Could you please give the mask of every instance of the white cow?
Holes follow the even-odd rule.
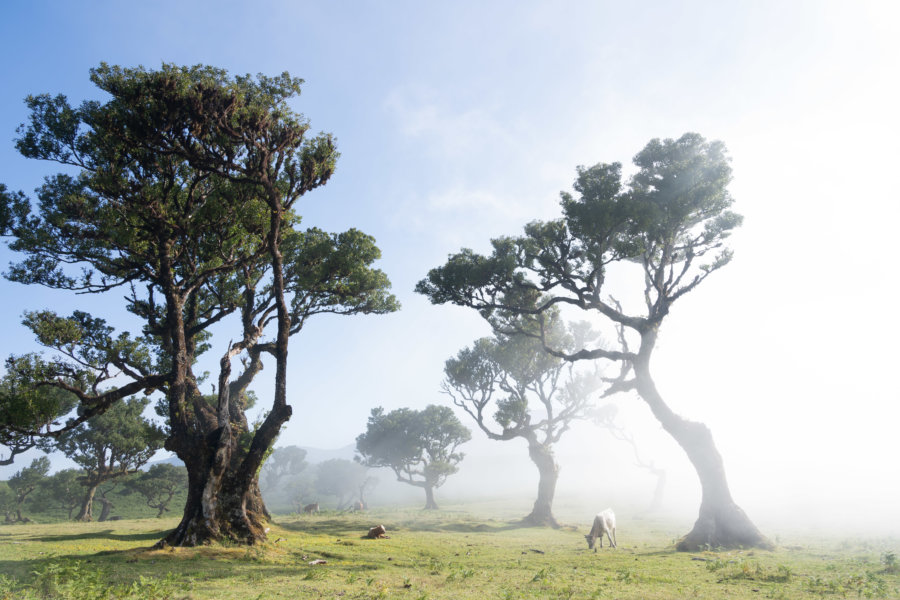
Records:
[[[610,507],[595,516],[592,528],[589,534],[585,536],[589,547],[596,552],[595,543],[599,537],[599,547],[602,547],[602,539],[604,532],[612,548],[616,546],[616,522],[614,513]]]

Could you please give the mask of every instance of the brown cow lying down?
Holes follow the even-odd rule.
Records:
[[[372,539],[390,538],[386,534],[386,530],[383,525],[379,525],[375,527],[372,527],[364,537]]]

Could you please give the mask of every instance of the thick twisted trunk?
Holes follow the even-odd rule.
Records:
[[[188,495],[182,519],[177,527],[158,543],[156,547],[173,546],[193,546],[225,540],[248,544],[253,544],[266,540],[266,528],[269,517],[255,478],[248,481],[241,476],[241,461],[233,455],[238,441],[232,438],[228,440],[222,440],[216,451],[208,447],[205,452],[196,451],[183,458],[188,471]],[[228,461],[217,462],[216,459],[228,454],[232,456]]]
[[[531,513],[522,520],[529,525],[560,527],[552,513],[552,508],[559,471],[558,465],[550,447],[539,442],[533,434],[528,440],[529,444],[529,456],[537,467],[539,472],[538,495]]]
[[[641,352],[634,364],[636,388],[662,426],[675,440],[686,453],[700,480],[702,491],[702,499],[698,518],[693,528],[675,547],[680,551],[695,551],[704,549],[750,547],[771,548],[772,544],[757,528],[732,498],[726,477],[723,460],[717,449],[710,431],[704,424],[685,419],[672,411],[658,392],[649,370],[649,358],[656,336],[652,333],[643,335]]]

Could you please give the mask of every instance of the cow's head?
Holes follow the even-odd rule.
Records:
[[[595,549],[595,538],[591,535],[586,535],[584,536],[587,542],[589,549]]]

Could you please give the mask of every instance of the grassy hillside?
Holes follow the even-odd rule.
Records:
[[[440,599],[485,598],[614,598],[623,599],[729,598],[900,598],[900,568],[896,565],[899,539],[817,538],[780,538],[778,550],[687,553],[672,552],[672,543],[684,524],[621,518],[618,530],[619,548],[589,552],[583,537],[589,522],[556,529],[518,527],[511,509],[481,504],[427,513],[417,509],[380,509],[367,513],[333,513],[275,518],[268,543],[259,547],[220,545],[189,549],[151,550],[152,545],[176,519],[0,526],[0,599],[73,598],[243,598]],[[360,537],[375,524],[385,524],[390,539],[371,540]]]

